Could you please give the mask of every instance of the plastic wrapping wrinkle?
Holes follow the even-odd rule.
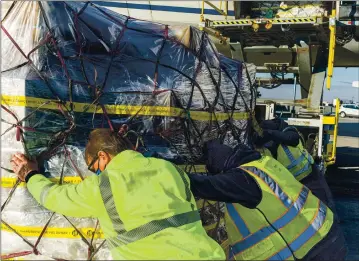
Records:
[[[250,146],[250,139],[253,129],[251,123],[255,102],[253,88],[256,66],[227,58],[219,54],[206,33],[193,27],[183,26],[171,26],[134,19],[118,14],[89,2],[38,1],[34,2],[16,2],[2,22],[2,56],[3,72],[1,80],[2,106],[1,164],[2,204],[7,203],[2,212],[2,219],[20,234],[18,236],[2,222],[2,256],[23,253],[18,259],[49,259],[84,260],[93,255],[95,260],[107,260],[112,259],[99,227],[92,242],[92,233],[95,229],[96,220],[91,219],[67,218],[53,213],[38,204],[29,193],[23,183],[13,189],[16,179],[15,175],[5,170],[11,168],[9,160],[14,152],[21,151],[41,160],[41,168],[49,178],[60,178],[63,174],[65,182],[79,182],[80,176],[85,178],[92,174],[87,169],[83,153],[90,131],[96,128],[113,128],[117,131],[122,124],[127,124],[131,131],[128,136],[138,150],[146,156],[159,157],[183,166],[190,172],[200,172],[193,166],[203,165],[202,146],[206,141],[216,138],[233,147],[239,144]],[[222,244],[227,238],[223,220],[224,204],[204,209],[202,218],[210,235]],[[48,225],[36,248],[40,256],[24,239],[34,246],[47,223]],[[79,236],[77,229],[84,234],[87,244]],[[30,57],[30,63],[21,52]],[[16,115],[19,123],[9,111]],[[93,248],[87,248],[91,241]]]

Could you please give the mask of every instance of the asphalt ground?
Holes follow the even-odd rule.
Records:
[[[333,193],[337,210],[348,247],[348,251],[347,260],[359,260],[359,119],[347,118],[339,120],[339,131],[337,151],[337,156],[335,165],[328,167],[327,173],[327,181]]]

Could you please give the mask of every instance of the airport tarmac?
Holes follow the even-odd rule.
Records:
[[[347,118],[339,120],[339,133],[338,140],[336,164],[327,168],[327,181],[332,190],[336,205],[337,210],[345,237],[347,242],[348,250],[347,260],[359,260],[359,246],[358,242],[359,234],[359,119]]]

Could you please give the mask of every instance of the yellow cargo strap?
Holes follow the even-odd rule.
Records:
[[[125,115],[159,116],[176,117],[180,117],[184,118],[188,116],[188,113],[184,110],[180,108],[167,106],[163,106],[117,105],[104,105],[105,108],[108,114]],[[16,106],[33,108],[37,108],[41,106],[42,109],[58,110],[58,102],[54,100],[24,96],[17,96],[1,95],[1,105]],[[222,121],[230,118],[231,113],[219,112],[212,113],[204,111],[194,111],[189,111],[190,117],[194,120],[203,121],[207,121],[215,119]],[[103,113],[102,108],[94,104],[73,102],[73,112],[82,112],[88,107],[87,113]],[[235,120],[244,120],[249,118],[249,112],[234,112],[232,118]],[[68,101],[66,105],[70,104]]]
[[[44,233],[43,237],[50,238],[60,238],[77,239],[81,238],[78,232],[73,228],[48,227]],[[40,233],[43,231],[43,227],[22,226],[12,225],[14,224],[9,224],[12,228],[16,230],[21,236],[26,237],[39,237]],[[77,228],[84,236],[88,238],[92,238],[93,233],[95,232],[94,228],[90,228],[86,227],[87,228]],[[94,238],[104,238],[103,232],[97,228]],[[7,226],[2,223],[1,228],[2,234],[5,230],[7,232],[14,233]]]

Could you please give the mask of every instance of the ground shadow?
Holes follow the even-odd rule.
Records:
[[[359,246],[358,242],[359,232],[359,148],[347,147],[337,147],[337,155],[336,164],[328,167],[326,177],[333,194],[342,229],[344,233],[348,250],[347,260],[359,260]]]
[[[348,248],[348,252],[346,260],[359,260],[359,246],[358,242],[359,232],[359,197],[342,196],[334,195],[336,205],[336,209],[338,214],[341,226],[346,240],[346,244]]]
[[[335,165],[328,167],[326,175],[328,183],[331,188],[335,193],[352,195],[359,195],[359,148],[347,147],[337,147],[337,156]]]
[[[359,137],[359,119],[356,119],[352,122],[339,122],[339,136],[346,136],[355,137]]]

